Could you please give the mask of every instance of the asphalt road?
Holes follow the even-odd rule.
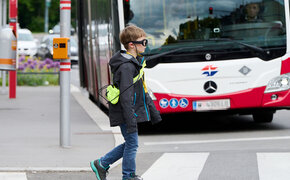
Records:
[[[180,115],[165,117],[163,123],[156,126],[152,126],[147,124],[140,126],[139,147],[137,158],[137,173],[143,176],[145,180],[168,180],[172,179],[193,180],[290,180],[290,111],[283,110],[277,112],[272,123],[267,123],[263,124],[254,123],[251,116],[214,116]],[[28,172],[26,175],[28,180],[42,180],[61,179],[65,180],[84,179],[96,179],[93,173],[89,172]],[[108,180],[121,180],[121,165],[119,165],[110,170]],[[72,68],[72,83],[77,85],[77,67]]]
[[[290,179],[289,167],[290,149],[290,121],[289,119],[290,111],[280,111],[275,114],[273,122],[269,124],[257,124],[253,122],[250,116],[240,116],[201,117],[197,118],[188,116],[176,116],[165,120],[169,121],[157,127],[146,126],[140,135],[139,142],[139,149],[137,157],[137,162],[138,174],[143,175],[146,180],[161,180],[172,179],[181,173],[184,176],[178,179],[199,180],[265,180],[269,179],[274,180]],[[77,179],[95,179],[94,174],[87,172],[46,172],[40,173],[34,172],[30,172],[26,174],[28,180],[68,179],[72,180]],[[121,180],[121,165],[119,165],[111,170],[107,180]]]

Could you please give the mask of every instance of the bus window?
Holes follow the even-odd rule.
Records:
[[[233,44],[219,41],[216,42],[208,40],[216,38],[225,38],[234,39],[238,41],[263,48],[281,48],[286,47],[286,34],[284,1],[280,0],[225,0],[221,1],[215,0],[124,0],[124,4],[125,23],[134,24],[144,29],[148,36],[149,44],[146,52],[154,53],[156,51],[177,48],[181,46],[184,47],[203,46],[204,50],[212,48],[223,50],[237,49],[241,48],[238,44],[234,45]],[[191,52],[190,48],[186,48]]]

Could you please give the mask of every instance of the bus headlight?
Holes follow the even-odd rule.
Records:
[[[148,93],[149,95],[153,101],[157,100],[157,99],[152,91],[152,90],[147,87]]]
[[[268,84],[264,93],[268,93],[280,91],[289,90],[290,88],[290,73],[286,73],[288,74],[284,74],[280,76],[273,78]]]

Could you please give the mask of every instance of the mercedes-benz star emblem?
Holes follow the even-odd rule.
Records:
[[[207,53],[205,56],[205,59],[209,61],[209,59],[210,61],[212,57],[211,54]]]
[[[211,81],[207,81],[204,85],[204,89],[206,92],[211,94],[212,93],[216,92],[217,88],[217,84],[215,82]]]

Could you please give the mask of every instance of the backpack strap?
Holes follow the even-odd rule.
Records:
[[[144,73],[144,69],[146,66],[146,61],[143,60],[142,67],[139,71],[139,74],[133,78],[133,85],[135,83],[143,77]],[[143,58],[144,60],[144,57]]]
[[[146,61],[144,61],[144,57],[143,56],[142,63],[142,67],[139,71],[139,74],[133,78],[133,82],[132,85],[131,85],[121,92],[120,92],[119,88],[118,88],[113,85],[109,85],[106,89],[106,94],[107,100],[113,104],[116,104],[119,100],[119,96],[123,93],[128,89],[133,86],[136,82],[142,78],[144,74],[144,69],[146,66]],[[145,89],[146,87],[146,86],[143,80],[143,86],[145,85]],[[147,92],[147,89],[146,90]]]

